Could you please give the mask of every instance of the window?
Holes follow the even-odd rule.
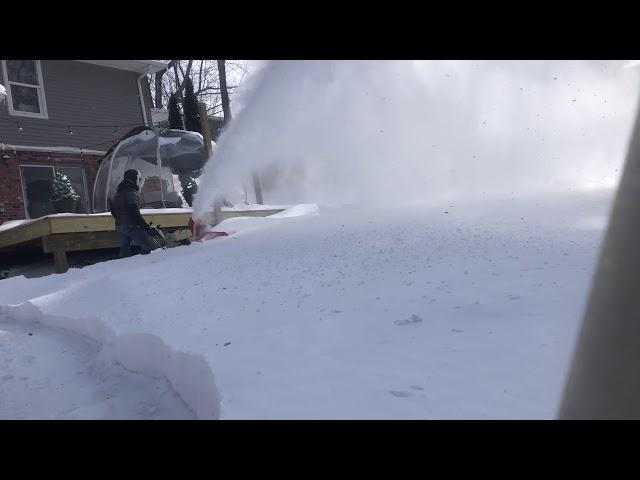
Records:
[[[48,118],[40,62],[39,60],[3,60],[2,62],[4,83],[7,91],[7,102],[9,113],[12,115],[39,118]]]
[[[20,170],[25,203],[25,210],[28,218],[36,218],[57,213],[54,205],[51,200],[52,188],[51,183],[54,177],[54,167],[47,165],[20,165]],[[84,169],[80,167],[59,166],[57,169],[68,177],[80,199],[75,204],[73,213],[83,214],[90,213],[89,208],[86,181]]]
[[[70,181],[75,191],[80,197],[76,203],[74,213],[81,214],[85,214],[90,213],[85,173],[84,169],[81,167],[72,167],[62,166],[57,168],[57,170],[66,175]]]

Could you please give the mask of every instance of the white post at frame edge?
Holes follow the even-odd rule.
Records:
[[[609,221],[573,355],[557,417],[559,419],[640,419],[640,311],[640,296],[638,292],[640,284],[640,108],[639,104],[618,189],[610,215]]]

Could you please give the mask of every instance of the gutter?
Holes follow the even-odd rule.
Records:
[[[96,150],[82,149],[75,147],[50,147],[30,146],[22,145],[0,144],[0,151],[6,150],[25,151],[34,151],[56,153],[70,153],[79,154],[83,153],[89,155],[104,155],[107,151]]]

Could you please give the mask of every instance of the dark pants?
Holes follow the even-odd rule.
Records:
[[[116,231],[118,235],[120,243],[120,257],[122,258],[131,256],[131,243],[135,244],[141,247],[141,254],[148,254],[153,248],[153,247],[145,231],[138,225],[116,225]]]

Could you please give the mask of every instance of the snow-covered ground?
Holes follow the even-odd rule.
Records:
[[[0,363],[2,370],[0,377],[0,419],[190,419],[194,416],[165,380],[152,379],[126,370],[101,353],[101,347],[98,343],[83,336],[56,328],[33,323],[0,318]]]
[[[377,211],[365,208],[319,209],[305,204],[269,218],[236,218],[225,221],[218,229],[230,232],[231,236],[69,271],[65,274],[32,279],[17,276],[0,282],[0,312],[11,321],[39,322],[84,334],[103,345],[101,355],[116,359],[125,368],[159,378],[165,378],[198,418],[369,418],[373,419],[550,418],[554,416],[607,216],[612,191],[594,191],[536,198],[516,198]],[[13,413],[0,403],[0,416],[11,417]],[[5,396],[17,386],[2,382]],[[96,408],[92,414],[101,418],[105,413]]]

